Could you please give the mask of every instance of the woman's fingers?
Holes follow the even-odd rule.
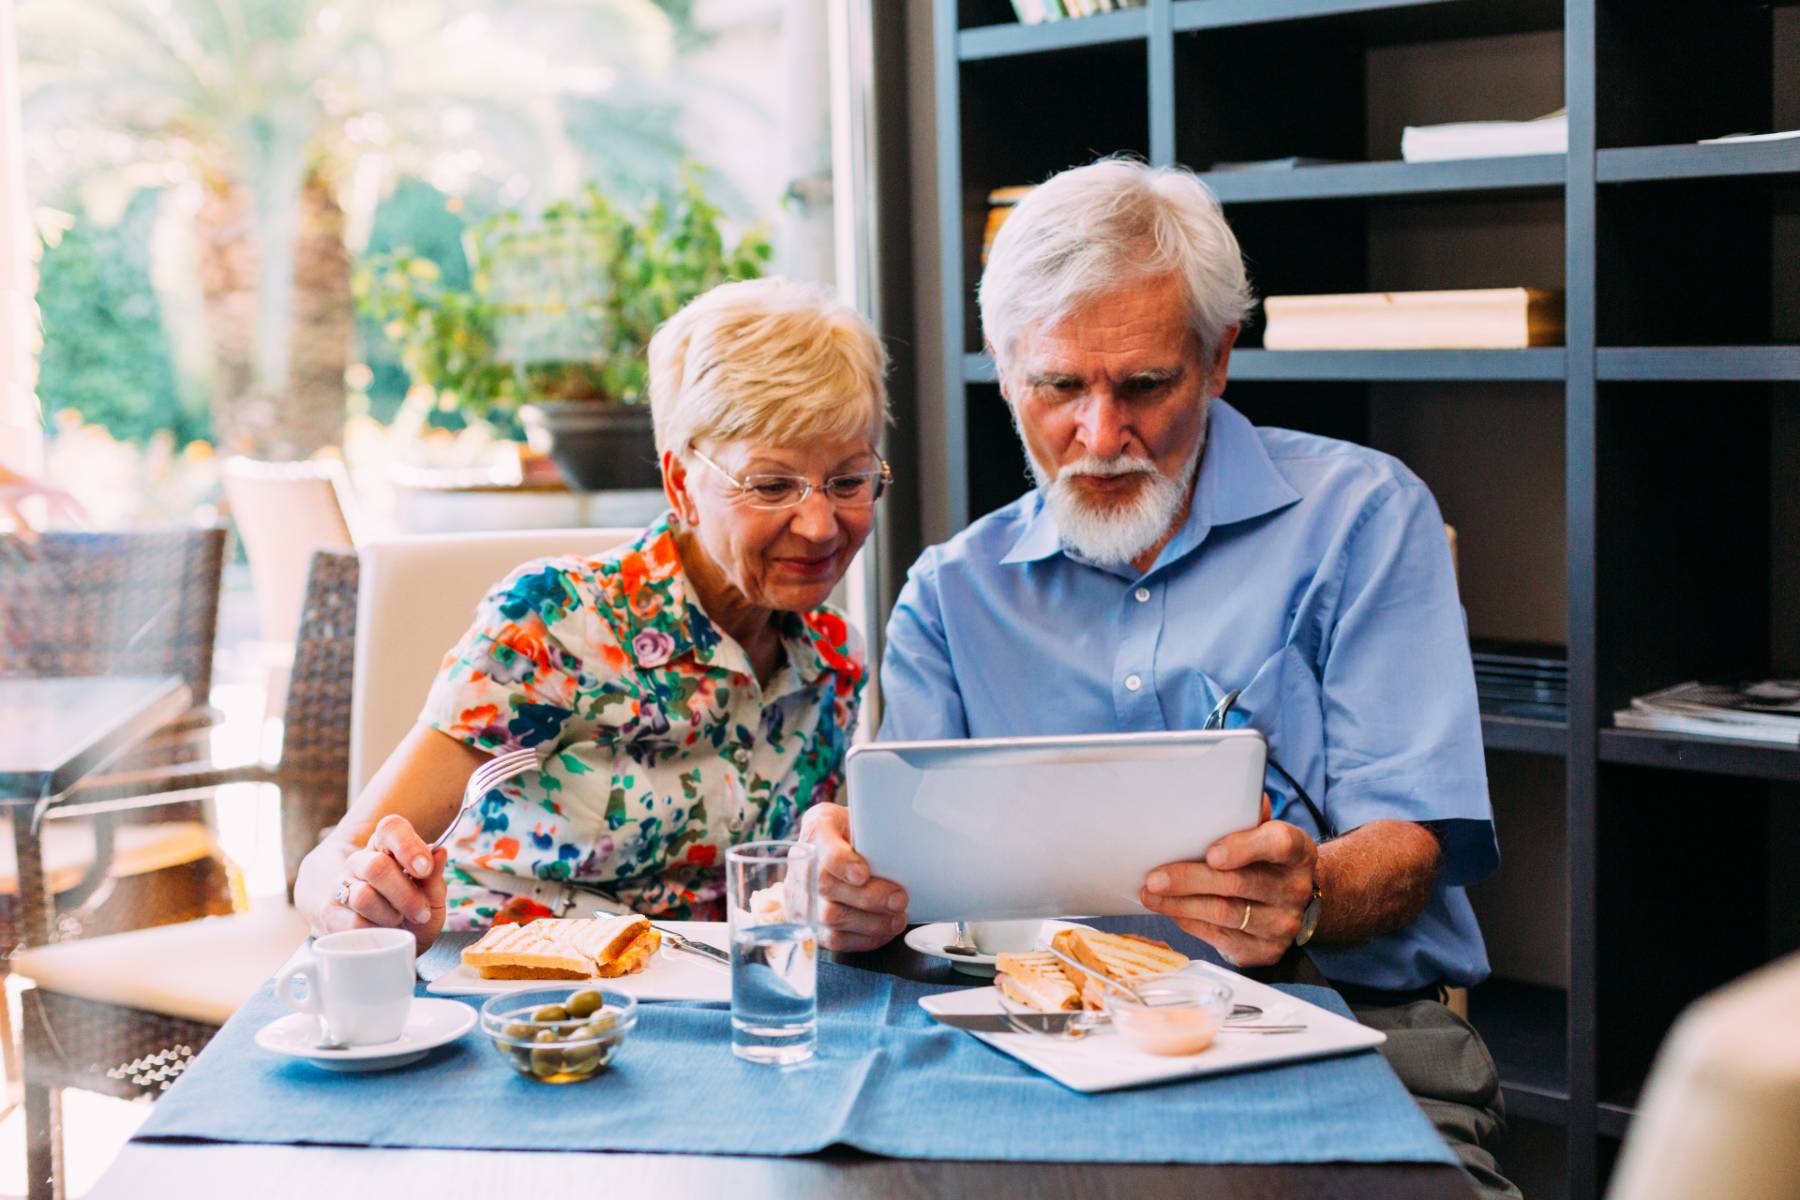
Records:
[[[401,912],[385,899],[382,894],[367,882],[355,881],[349,887],[347,900],[344,907],[370,924],[390,928],[397,928],[405,922]]]
[[[407,819],[396,814],[389,814],[381,819],[368,843],[369,848],[387,853],[415,879],[427,879],[433,868],[433,852],[429,844],[421,837]]]
[[[398,925],[402,919],[418,924],[430,923],[434,902],[418,882],[402,870],[391,855],[378,848],[374,838],[369,848],[352,853],[346,861],[351,877],[351,907],[369,919],[376,920],[374,912],[380,910],[372,904],[368,912],[354,904],[359,884],[371,889],[397,917],[390,924]],[[433,858],[427,856],[426,879],[432,875]]]

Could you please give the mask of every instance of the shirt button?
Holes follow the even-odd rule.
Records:
[[[1135,599],[1141,603],[1147,602],[1150,598],[1151,593],[1147,587],[1138,587],[1134,593]]]
[[[1141,689],[1142,683],[1141,677],[1135,673],[1127,677],[1124,682],[1128,691],[1135,692]]]

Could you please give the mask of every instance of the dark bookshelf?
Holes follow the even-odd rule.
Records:
[[[1258,295],[1505,286],[1564,288],[1567,346],[1508,351],[1267,351],[1253,320],[1232,355],[1228,398],[1255,421],[1356,440],[1409,457],[1391,438],[1397,415],[1438,429],[1467,420],[1496,435],[1453,445],[1493,522],[1528,529],[1560,573],[1537,594],[1555,596],[1570,660],[1567,722],[1483,715],[1490,768],[1533,756],[1532,778],[1561,783],[1556,866],[1568,891],[1557,936],[1568,945],[1566,987],[1544,987],[1498,976],[1473,991],[1470,1013],[1499,1062],[1509,1114],[1561,1128],[1567,1195],[1598,1197],[1661,1038],[1684,1005],[1800,944],[1800,909],[1774,879],[1800,844],[1800,750],[1611,728],[1611,713],[1636,695],[1686,679],[1777,675],[1800,669],[1800,377],[1800,141],[1699,145],[1703,137],[1800,126],[1800,5],[1721,0],[1698,22],[1682,6],[1609,0],[1149,0],[1145,9],[1029,27],[1015,24],[1007,0],[934,0],[939,293],[929,298],[943,346],[942,416],[920,435],[941,471],[947,534],[1018,495],[1024,465],[981,342],[973,298],[988,194],[1113,152],[1195,167],[1220,198],[1247,254]],[[1569,153],[1428,163],[1397,162],[1399,126],[1481,118],[1474,105],[1501,102],[1511,120],[1568,107]],[[1398,58],[1421,71],[1486,39],[1512,39],[1493,58],[1520,79],[1453,80],[1420,93],[1442,110],[1395,112],[1383,71]],[[1754,913],[1741,932],[1720,938],[1679,908],[1666,879],[1697,877],[1732,911]],[[1756,869],[1739,869],[1725,835],[1693,829],[1698,810],[1747,823],[1771,856]],[[1515,569],[1446,508],[1458,531],[1466,600],[1472,572]],[[1554,516],[1510,477],[1549,460]],[[1211,163],[1298,156],[1329,160],[1322,165],[1214,173]],[[1445,229],[1482,246],[1479,255],[1446,249]]]

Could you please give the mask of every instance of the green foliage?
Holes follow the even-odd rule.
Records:
[[[357,272],[353,284],[360,310],[380,323],[414,380],[437,391],[441,405],[503,421],[521,404],[537,398],[644,403],[647,378],[645,351],[656,328],[692,299],[722,282],[760,277],[772,254],[765,231],[756,226],[729,246],[720,227],[722,212],[707,199],[698,168],[689,168],[673,198],[653,198],[634,215],[619,208],[594,187],[529,219],[518,212],[503,213],[476,226],[467,238],[477,257],[466,288],[452,285],[435,261],[408,250],[375,255]]]
[[[42,244],[37,297],[44,335],[38,392],[47,411],[76,410],[88,422],[102,426],[117,439],[142,443],[161,430],[170,432],[178,445],[211,436],[210,412],[202,398],[181,395],[149,269],[149,245],[160,193],[146,190],[136,194],[117,225],[100,227],[78,210],[69,229]]]

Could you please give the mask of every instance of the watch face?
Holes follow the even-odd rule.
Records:
[[[1315,931],[1319,920],[1321,908],[1320,897],[1316,896],[1309,902],[1303,914],[1301,927],[1294,944],[1303,946],[1311,939]]]

